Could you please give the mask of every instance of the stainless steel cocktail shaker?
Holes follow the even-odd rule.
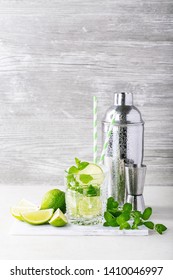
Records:
[[[143,160],[144,138],[144,123],[142,119],[141,114],[137,108],[133,104],[133,97],[132,93],[121,92],[123,93],[115,93],[114,98],[114,105],[109,108],[106,113],[102,122],[102,136],[103,144],[106,137],[107,132],[113,115],[115,116],[115,123],[113,127],[109,141],[104,159],[104,164],[107,168],[110,173],[110,178],[108,188],[108,196],[113,196],[120,204],[124,203],[126,198],[125,175],[125,164],[129,163],[134,165],[141,166]]]

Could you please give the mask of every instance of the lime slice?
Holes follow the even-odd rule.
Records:
[[[84,197],[79,201],[78,206],[78,210],[80,215],[84,217],[92,217],[97,216],[101,214],[102,207],[102,203],[101,202],[100,197]]]
[[[62,212],[60,209],[57,209],[55,213],[53,215],[50,221],[49,220],[49,224],[56,227],[60,227],[65,226],[68,222],[66,217]]]
[[[45,210],[40,210],[29,212],[21,212],[22,217],[25,222],[35,225],[39,225],[47,223],[51,218],[53,214],[54,210],[55,209],[47,209]]]
[[[21,213],[22,212],[29,212],[38,210],[38,207],[36,205],[29,201],[24,199],[23,199],[21,200],[20,200],[18,204],[15,206],[10,208],[10,211],[13,216],[17,219],[21,221],[23,221],[23,219]]]
[[[104,179],[104,175],[103,171],[100,166],[99,166],[96,164],[90,163],[90,164],[85,167],[87,168],[83,168],[85,169],[79,171],[76,176],[76,180],[81,184],[83,184],[84,183],[82,179],[83,175],[89,175],[94,179],[91,179],[88,183],[88,184],[95,185],[101,185],[103,183]]]

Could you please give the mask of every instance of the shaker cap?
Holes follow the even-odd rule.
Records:
[[[122,92],[120,93],[115,93],[114,96],[114,105],[109,108],[106,113],[104,117],[103,122],[110,123],[112,118],[112,115],[115,114],[115,126],[118,125],[139,125],[144,124],[140,111],[133,105],[133,95],[132,93]]]
[[[117,106],[124,106],[122,105],[131,106],[133,105],[133,94],[131,93],[126,92],[122,92],[120,93],[115,93],[114,96],[114,105]]]

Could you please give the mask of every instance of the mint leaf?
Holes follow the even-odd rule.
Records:
[[[154,229],[154,223],[150,221],[145,222],[143,223],[146,227],[150,229]]]
[[[125,211],[130,212],[132,209],[132,204],[130,203],[125,203],[123,206],[123,211]]]
[[[132,229],[138,229],[138,226],[143,225],[143,223],[140,218],[141,217],[135,217],[132,225]]]
[[[150,217],[152,213],[152,209],[153,208],[149,207],[145,209],[142,215],[142,219],[144,220],[148,220]]]
[[[109,210],[109,211],[113,216],[117,218],[119,216],[122,214],[122,211],[115,209],[117,210]]]
[[[103,226],[107,227],[111,225],[108,224],[110,223],[104,222]]]
[[[75,162],[77,166],[78,167],[81,161],[77,158],[75,158]]]
[[[168,229],[167,228],[167,227],[162,224],[156,224],[155,226],[155,230],[160,234],[161,234]]]
[[[86,190],[86,195],[90,197],[93,196],[100,196],[100,188],[90,185]]]
[[[120,216],[119,215],[116,219],[117,223],[120,225],[124,223],[129,220],[130,220],[130,214],[127,212],[122,213]]]
[[[137,226],[138,225],[141,223],[141,219],[139,217],[135,217],[134,222]]]
[[[120,225],[120,230],[125,229],[130,229],[131,227],[129,223],[127,222],[125,222]]]
[[[68,187],[72,190],[80,193],[83,194],[83,188],[75,185],[74,186],[72,185]]]
[[[68,173],[70,174],[74,174],[78,173],[78,169],[74,166],[73,166],[69,168]]]
[[[117,210],[118,206],[119,205],[117,201],[115,201],[113,197],[109,197],[107,201],[107,208],[108,212],[110,210]]]
[[[67,180],[68,184],[75,183],[75,179],[73,174],[68,174],[66,178],[67,178]]]
[[[135,217],[139,217],[140,218],[142,214],[140,213],[142,212],[136,210],[132,212],[132,215],[135,219]]]
[[[104,213],[104,217],[107,223],[112,222],[110,221],[115,220],[114,216],[107,211],[105,212]]]
[[[118,225],[116,221],[116,219],[112,214],[107,211],[104,213],[104,217],[107,223],[107,225],[114,227],[117,227]]]
[[[91,175],[83,174],[81,174],[79,177],[80,181],[82,181],[82,183],[87,184],[94,179],[93,178]]]
[[[88,162],[80,162],[78,166],[78,170],[82,170],[86,168],[89,164]]]

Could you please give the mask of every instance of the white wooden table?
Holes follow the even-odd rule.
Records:
[[[0,259],[72,259],[103,259],[156,259],[173,259],[173,207],[173,187],[145,187],[144,195],[147,206],[151,206],[153,209],[153,221],[159,223],[163,223],[168,227],[168,231],[163,235],[161,236],[155,233],[151,233],[147,236],[18,236],[10,235],[9,232],[14,219],[10,214],[9,210],[11,206],[18,202],[21,198],[25,198],[39,204],[42,196],[47,190],[52,188],[55,186],[43,186],[39,185],[35,186],[0,185],[1,194],[0,199]]]

